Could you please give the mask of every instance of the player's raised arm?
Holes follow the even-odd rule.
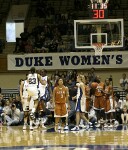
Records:
[[[40,82],[42,85],[46,85],[46,81],[41,79],[41,77],[38,73],[38,78]]]

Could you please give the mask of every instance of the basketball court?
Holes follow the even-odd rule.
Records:
[[[53,150],[128,150],[128,129],[122,130],[122,125],[117,128],[103,129],[97,128],[93,129],[91,128],[87,129],[82,129],[79,131],[65,131],[64,133],[58,132],[54,132],[53,127],[49,127],[45,130],[39,128],[32,131],[28,130],[23,131],[21,126],[14,126],[10,127],[6,126],[0,126],[0,149],[11,150],[17,149],[18,150],[48,150],[46,149]],[[115,48],[117,50],[123,47],[124,41],[124,24],[122,18],[116,19],[111,19],[107,18],[107,2],[90,3],[90,19],[86,20],[74,20],[74,41],[76,49],[82,49],[91,52],[96,56],[98,55],[101,56],[109,50],[114,51]]]
[[[79,131],[65,131],[64,133],[58,132],[54,132],[54,131],[53,127],[49,128],[48,126],[47,130],[44,130],[40,128],[38,129],[34,129],[33,131],[27,130],[22,131],[22,126],[18,126],[14,127],[15,126],[9,127],[4,126],[0,128],[0,149],[11,150],[17,149],[18,150],[69,150],[124,150],[128,149],[128,130],[122,130],[121,126],[115,129],[111,128],[102,129],[98,128],[94,129],[91,128],[87,130],[86,129],[82,129]]]

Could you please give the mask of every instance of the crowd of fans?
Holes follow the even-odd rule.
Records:
[[[19,125],[23,124],[23,118],[24,114],[20,96],[18,94],[14,97],[9,97],[8,100],[5,100],[3,95],[1,93],[0,96],[0,115],[1,121],[3,125],[9,125],[7,126],[14,125]],[[68,122],[69,124],[71,123],[75,124],[75,105],[76,101],[72,101],[72,97],[76,96],[77,92],[76,83],[76,79],[78,74],[77,70],[73,70],[69,71],[61,72],[57,71],[51,75],[49,84],[52,92],[57,83],[58,78],[62,78],[64,82],[64,85],[68,87],[69,89],[69,99],[71,107],[68,118]],[[128,108],[128,80],[126,74],[124,73],[121,78],[119,82],[122,89],[123,90],[126,92],[126,97],[122,100],[120,99],[120,95],[115,92],[114,91],[113,96],[115,103],[115,111],[113,119],[114,119],[117,121],[118,125],[124,123],[123,117],[124,111],[127,112]],[[49,100],[46,104],[47,114],[49,118],[47,122],[48,125],[54,123],[54,113],[53,108],[54,110],[54,105],[52,99],[52,97],[51,96]],[[94,68],[90,68],[92,69],[86,74],[82,72],[79,74],[83,74],[86,78],[87,83],[90,87],[91,85],[91,83],[95,81],[97,76]],[[90,106],[89,110],[92,111],[93,109],[93,103],[90,102]],[[96,114],[94,114],[93,118],[93,120],[91,115],[90,121],[92,118],[92,120],[96,122]],[[109,81],[112,82],[112,78],[109,78]],[[88,118],[90,113],[91,112],[88,112]],[[18,83],[20,84],[23,79]]]
[[[37,18],[42,18],[45,20],[43,24],[41,23],[34,28],[32,30],[30,34],[27,30],[27,28],[25,28],[24,32],[20,34],[21,38],[16,38],[16,46],[14,52],[15,53],[21,53],[19,52],[28,53],[37,53],[44,52],[42,53],[51,52],[75,52],[79,50],[75,49],[74,42],[74,38],[73,33],[74,35],[74,29],[73,20],[80,18],[77,12],[76,14],[76,10],[81,11],[83,11],[83,7],[87,9],[90,2],[90,1],[85,2],[85,1],[74,0],[74,5],[73,9],[69,10],[68,9],[66,13],[61,13],[61,9],[59,12],[55,10],[54,5],[55,4],[51,5],[48,1],[37,1],[36,6],[36,11],[35,13]],[[109,2],[109,9],[112,10],[118,6],[120,6],[120,1],[117,2],[113,1],[114,2]],[[83,30],[79,30],[79,32],[84,32],[86,36],[87,35],[92,32],[93,28],[87,28]],[[122,49],[126,50],[128,47],[127,40],[127,36],[125,39],[124,48]],[[113,40],[112,45],[116,45],[120,44],[120,41],[114,41]],[[47,23],[46,19],[50,18],[51,22]],[[87,38],[86,43],[89,43],[88,40]],[[65,39],[62,37],[66,37]],[[85,12],[88,13],[88,11]]]
[[[85,15],[89,16],[89,12],[88,9],[90,6],[90,0],[87,1],[83,0],[82,1],[78,0],[74,0],[74,2],[71,10],[67,8],[65,13],[61,12],[61,4],[60,3],[58,7],[56,11],[56,8],[54,2],[50,3],[49,1],[39,0],[37,1],[33,0],[31,1],[35,1],[35,17],[39,18],[40,19],[44,19],[44,23],[39,23],[29,34],[26,27],[23,33],[21,33],[21,38],[16,38],[16,44],[15,48],[14,53],[35,53],[44,52],[42,53],[51,52],[75,52],[79,49],[75,49],[74,42],[74,38],[73,33],[74,35],[74,29],[73,20],[78,19],[79,19],[79,12],[85,11],[84,12],[83,20]],[[120,0],[116,1],[115,0],[113,1],[109,1],[108,8],[110,15],[115,15],[113,10],[123,9],[121,8],[120,8],[122,3]],[[123,50],[127,50],[128,46],[127,38],[127,34],[124,40],[124,46]],[[0,53],[2,53],[4,48],[4,46],[3,41],[0,40]],[[84,31],[86,35],[93,30],[93,28],[91,29],[86,29],[86,31]],[[119,45],[117,44],[121,41],[112,41],[112,45]],[[16,4],[19,5],[21,1],[16,1]],[[87,44],[88,42],[88,38],[86,42]],[[95,4],[95,0],[93,1]],[[66,37],[65,39],[62,37]],[[49,21],[46,20],[51,20]]]

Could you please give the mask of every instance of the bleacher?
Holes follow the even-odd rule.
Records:
[[[127,92],[123,90],[122,90],[117,86],[113,86],[113,89],[114,93],[115,93],[120,96],[120,100],[122,100],[122,101],[126,99],[126,96]]]
[[[1,89],[1,92],[4,97],[5,100],[8,100],[10,97],[15,98],[16,95],[20,93],[19,92],[18,89]],[[115,86],[114,85],[113,90],[116,94],[120,95],[120,100],[122,100],[122,101],[126,99],[126,94],[128,93],[123,90],[121,90],[117,87]]]
[[[8,100],[10,97],[15,98],[18,93],[19,95],[19,93],[18,89],[1,89],[1,92],[4,98],[4,100]]]

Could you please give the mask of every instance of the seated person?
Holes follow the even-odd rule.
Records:
[[[49,118],[49,124],[53,123],[54,121],[54,104],[52,99],[51,97],[50,102],[49,100],[46,104],[46,109],[50,110],[52,117]]]
[[[122,106],[122,108],[125,104],[126,105],[128,109],[128,93],[126,96],[126,100],[123,101]]]
[[[122,89],[123,90],[127,90],[128,88],[128,79],[125,72],[124,74],[123,72],[122,77],[119,81],[120,85]]]
[[[3,108],[3,113],[1,114],[4,126],[5,124],[6,126],[6,121],[5,117],[6,115],[10,116],[11,112],[11,109],[9,100],[8,99],[5,103],[5,106]]]
[[[54,107],[53,101],[51,97],[50,102],[49,100],[46,104],[46,108],[52,111],[53,111]]]
[[[15,107],[17,106],[13,103],[11,106],[11,114],[10,115],[12,116],[6,115],[5,114],[5,118],[7,122],[7,124],[8,126],[13,125],[18,125],[20,122],[20,116],[21,114],[19,109]]]
[[[2,123],[2,116],[1,115],[3,112],[2,102],[0,100],[0,123]]]
[[[115,103],[115,118],[118,122],[120,125],[122,123],[121,119],[122,107],[122,101],[120,100],[120,96],[117,94],[114,95]]]
[[[122,124],[127,124],[128,122],[128,109],[126,105],[125,106],[124,104],[123,109],[121,114]]]

